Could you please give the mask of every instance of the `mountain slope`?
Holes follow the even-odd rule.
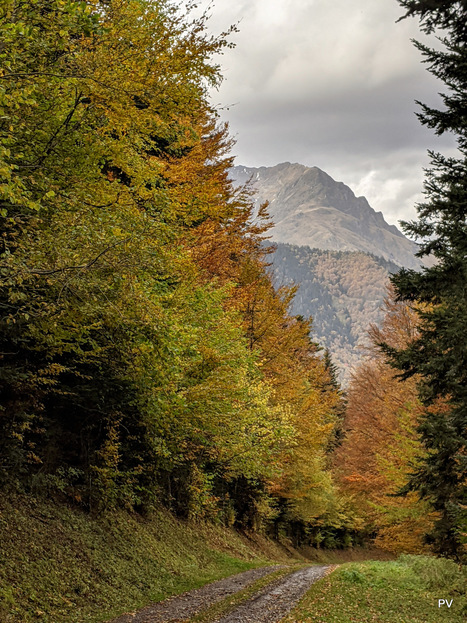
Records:
[[[276,285],[286,285],[299,284],[299,288],[292,305],[292,314],[306,317],[313,316],[313,328],[312,337],[329,350],[340,371],[341,380],[345,385],[350,379],[351,371],[361,358],[362,350],[367,343],[367,331],[370,324],[378,324],[382,318],[381,306],[389,283],[389,274],[399,269],[396,265],[383,259],[362,252],[336,251],[329,251],[280,243],[276,243],[277,248],[272,257],[272,268]]]
[[[329,175],[316,167],[308,167],[299,164],[283,163],[272,167],[253,168],[242,166],[234,167],[231,171],[231,177],[237,184],[243,184],[250,179],[257,194],[257,205],[269,200],[269,212],[275,225],[271,233],[274,241],[315,248],[340,251],[361,251],[375,255],[407,268],[418,268],[421,262],[413,255],[417,250],[417,245],[408,239],[393,225],[388,225],[381,212],[375,212],[364,197],[356,197],[349,187],[332,179]]]

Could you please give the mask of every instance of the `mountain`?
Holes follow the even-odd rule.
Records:
[[[340,372],[340,378],[344,385],[349,382],[352,369],[358,364],[367,341],[367,332],[370,324],[378,324],[381,319],[381,308],[389,283],[389,275],[402,267],[419,269],[422,263],[414,256],[418,246],[402,234],[396,226],[388,224],[381,213],[375,211],[364,197],[357,197],[348,186],[335,180],[319,168],[285,162],[276,166],[254,168],[242,166],[233,167],[230,174],[235,184],[241,185],[249,182],[256,192],[256,207],[268,200],[270,215],[274,225],[269,234],[278,247],[271,260],[276,285],[299,285],[298,290],[292,305],[292,314],[313,317],[313,338],[329,350]]]
[[[381,212],[376,212],[364,197],[357,197],[348,186],[335,180],[319,168],[285,162],[272,167],[255,168],[236,165],[231,171],[231,177],[237,184],[244,184],[250,180],[257,193],[256,199],[257,205],[269,201],[269,212],[275,225],[271,233],[274,241],[320,249],[340,251],[362,251],[388,260],[400,267],[419,268],[422,262],[413,256],[417,250],[417,245],[402,234],[397,227],[386,222]]]

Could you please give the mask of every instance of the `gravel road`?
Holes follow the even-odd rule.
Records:
[[[247,571],[204,586],[199,589],[185,593],[164,601],[147,607],[137,612],[124,614],[109,623],[168,623],[178,621],[186,621],[199,612],[207,608],[213,604],[242,590],[254,582],[280,568],[280,566],[270,566]]]
[[[218,623],[278,623],[298,602],[311,585],[324,576],[329,568],[328,566],[312,566],[295,572],[272,583],[255,596],[215,622]]]

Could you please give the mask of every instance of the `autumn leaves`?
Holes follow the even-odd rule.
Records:
[[[162,503],[185,517],[214,517],[248,527],[277,517],[281,498],[292,508],[291,516],[305,522],[334,512],[336,491],[326,470],[325,454],[336,423],[340,396],[308,335],[310,323],[287,314],[292,290],[274,290],[267,269],[267,216],[263,209],[254,221],[248,190],[234,190],[228,178],[230,140],[226,128],[219,126],[206,90],[221,79],[212,57],[228,44],[223,38],[213,39],[205,31],[205,17],[194,20],[169,2],[79,2],[37,0],[31,3],[4,3],[0,24],[5,48],[1,82],[2,216],[1,301],[2,379],[2,480],[57,493],[96,509],[121,505],[141,509]]]

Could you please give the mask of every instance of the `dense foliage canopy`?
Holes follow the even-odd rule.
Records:
[[[214,517],[246,527],[276,519],[276,528],[314,521],[344,532],[352,526],[326,468],[326,455],[336,431],[341,395],[309,334],[310,322],[288,314],[294,289],[274,289],[267,270],[267,215],[264,208],[254,221],[248,189],[235,190],[228,178],[230,140],[207,96],[221,79],[214,57],[228,44],[225,34],[217,38],[206,33],[206,17],[194,18],[168,0],[92,1],[54,0],[8,1],[0,7],[0,196],[1,218],[0,280],[1,399],[0,470],[2,485],[57,493],[95,510],[120,505],[141,510],[162,503],[184,517]]]
[[[353,497],[353,502],[367,533],[374,534],[377,545],[390,551],[419,553],[425,550],[424,535],[432,528],[435,515],[426,500],[421,502],[414,492],[406,496],[398,495],[414,465],[419,464],[425,453],[416,430],[423,411],[416,389],[416,377],[401,382],[377,345],[383,341],[393,348],[405,348],[417,335],[418,316],[406,303],[394,303],[392,291],[385,302],[386,314],[380,329],[374,325],[370,332],[372,344],[368,351],[366,360],[357,368],[349,388],[347,408],[344,420],[343,433],[344,438],[336,453],[336,471],[344,491]]]

